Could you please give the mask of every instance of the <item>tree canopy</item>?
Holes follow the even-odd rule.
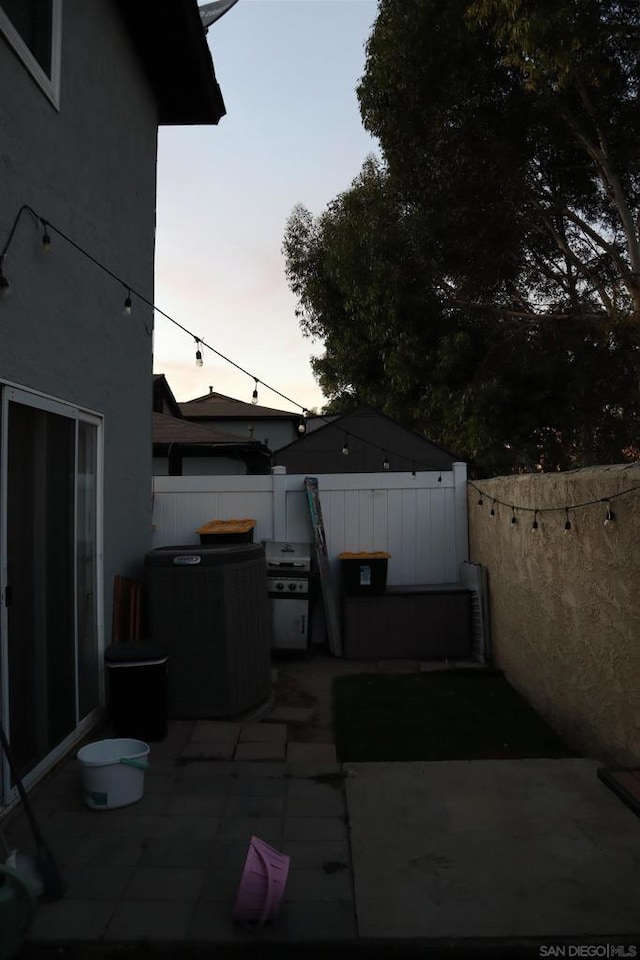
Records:
[[[358,93],[364,126],[379,139],[383,159],[368,158],[356,180],[317,218],[300,206],[293,211],[286,228],[284,245],[289,283],[298,298],[302,331],[324,342],[325,353],[313,363],[324,393],[333,401],[366,400],[493,472],[541,466],[552,469],[639,456],[638,358],[640,354],[640,122],[638,107],[640,13],[628,0],[381,0]]]

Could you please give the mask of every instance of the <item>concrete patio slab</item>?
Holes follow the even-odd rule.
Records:
[[[350,847],[347,840],[332,841],[292,840],[285,839],[282,844],[282,852],[290,856],[294,868],[340,869],[343,865],[348,866],[350,862]]]
[[[240,743],[250,742],[251,743],[268,743],[282,745],[286,744],[287,734],[287,729],[286,724],[280,723],[250,723],[242,726],[240,731],[239,740]]]
[[[117,901],[79,899],[75,900],[69,898],[46,906],[46,910],[38,909],[32,926],[29,932],[29,939],[35,941],[60,941],[64,942],[83,941],[99,941],[117,906]]]
[[[192,731],[189,740],[192,743],[205,743],[210,740],[216,740],[222,737],[234,736],[237,738],[243,725],[238,722],[207,720],[198,720],[194,722]]]
[[[589,759],[352,764],[356,775],[345,780],[349,813],[359,936],[367,938],[507,938],[626,935],[640,932],[640,894],[637,880],[640,857],[640,821],[596,780],[597,764]]]
[[[231,760],[242,729],[240,724],[211,721],[198,721],[195,725],[190,739],[183,747],[180,753],[181,759]],[[152,749],[152,758],[155,753]]]
[[[289,741],[287,748],[287,754],[288,772],[291,777],[298,778],[310,778],[316,776],[329,775],[339,773],[340,769],[336,759],[335,744],[331,743],[303,742],[297,742]]]
[[[141,941],[181,941],[186,939],[194,911],[194,905],[189,902],[174,902],[168,910],[166,901],[140,901],[134,902],[124,901],[118,905],[104,935],[105,942],[126,943]]]
[[[210,739],[205,742],[191,743],[187,744],[182,751],[180,756],[180,760],[185,761],[221,761],[233,759],[234,754],[237,744],[237,736],[222,736],[216,740]]]
[[[338,783],[337,787],[305,779],[295,780],[290,781],[285,810],[287,816],[296,817],[329,817],[346,815],[346,804],[344,794]]]
[[[303,725],[309,723],[314,717],[316,712],[313,708],[286,706],[277,706],[264,718],[263,723],[281,723],[293,725]]]
[[[239,742],[235,750],[234,758],[239,761],[277,761],[284,760],[286,756],[286,739],[279,739],[274,741],[256,741]]]
[[[334,816],[336,817],[285,817],[283,829],[283,841],[342,841],[348,838],[346,822],[346,817]]]
[[[247,796],[231,796],[227,800],[224,814],[228,817],[279,817],[283,815],[285,802],[284,796],[270,796],[251,795]]]
[[[353,901],[353,888],[350,874],[347,866],[340,868],[333,869],[315,868],[294,868],[290,872],[285,893],[285,900],[292,902],[307,901],[320,902]]]

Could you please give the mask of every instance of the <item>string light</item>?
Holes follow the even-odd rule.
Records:
[[[201,341],[197,338],[193,338],[195,339],[196,346],[195,361],[196,367],[201,368],[203,367],[203,362],[202,353],[200,349],[200,345]]]
[[[345,435],[342,448],[342,454],[345,456],[349,456],[350,452],[348,442],[348,437]]]
[[[606,510],[604,518],[604,526],[617,521],[617,516],[611,508],[611,501],[623,497],[640,490],[640,484],[635,484],[625,489],[606,497],[600,497],[571,504],[545,507],[535,507],[509,503],[496,498],[488,497],[474,481],[468,480],[468,486],[477,491],[479,507],[483,504],[483,498],[487,497],[492,503],[489,513],[492,517],[496,515],[495,505],[500,504],[512,511],[512,521],[517,511],[533,512],[533,520],[531,526],[532,531],[539,530],[538,513],[549,513],[561,511],[565,512],[564,532],[570,532],[573,528],[569,512],[600,504],[606,504]]]
[[[46,252],[50,251],[51,245],[51,238],[48,232],[48,226],[47,222],[44,218],[40,218],[43,230],[41,241],[42,250]]]
[[[164,311],[151,300],[138,290],[133,290],[112,270],[57,226],[47,221],[27,204],[22,204],[16,213],[5,244],[0,250],[0,294],[6,293],[10,285],[6,276],[2,271],[2,264],[11,244],[20,221],[24,214],[28,214],[41,224],[43,231],[42,241],[44,245],[51,240],[50,233],[54,233],[76,250],[80,254],[127,290],[127,297],[125,301],[125,311],[128,316],[131,311],[131,296],[133,292],[140,301],[192,338],[196,339],[195,335],[186,327]],[[273,393],[302,410],[303,414],[307,413],[306,409],[300,404],[274,387],[260,380],[239,364],[204,341],[199,339],[199,346],[204,347],[244,374],[254,378],[255,384],[252,400],[257,403],[257,386],[259,382]],[[351,435],[369,446],[383,451],[383,448],[371,440],[362,438],[355,434]],[[320,419],[328,425],[332,421],[320,415]],[[306,432],[306,423],[302,431],[302,422],[298,428],[300,433]],[[391,469],[385,452],[386,468]],[[396,454],[403,460],[410,461],[402,454]],[[427,469],[427,464],[419,464]],[[443,482],[440,475],[439,482]]]
[[[303,409],[303,417],[301,417],[298,423],[297,429],[299,434],[303,435],[306,431],[306,425],[304,415],[307,411]]]
[[[512,506],[512,513],[511,522],[512,526],[517,524],[517,520],[515,512],[515,506]]]
[[[0,251],[0,295],[7,295],[11,284],[4,271],[4,262],[22,215],[26,212],[40,223],[43,231],[41,239],[42,247],[46,250],[51,244],[50,230],[55,233],[82,255],[127,290],[124,306],[125,315],[130,315],[132,311],[131,288],[108,267],[56,226],[47,221],[27,204],[23,204],[15,216],[7,239]],[[188,329],[164,311],[136,289],[135,294],[143,303],[187,334],[198,340],[198,347],[203,346],[241,372],[254,378],[255,386],[252,396],[252,402],[256,403],[258,398],[257,386],[259,382],[286,401],[300,407],[303,414],[308,413],[304,407],[275,388],[262,381],[209,344],[196,338]],[[600,499],[571,505],[572,509],[606,501],[608,504],[610,498],[598,498]],[[609,504],[605,517],[605,524],[615,521],[616,517]],[[617,498],[640,488],[639,484],[612,496]],[[496,516],[495,504],[503,501],[491,497],[492,501],[490,516]],[[480,495],[478,505],[483,506],[482,491],[470,480],[469,485],[477,490]],[[566,514],[565,529],[571,529],[568,513],[569,507],[564,507]],[[383,463],[384,470],[391,469],[386,451]],[[380,450],[384,449],[367,439],[360,438],[365,443]],[[306,432],[306,426],[301,419],[298,428],[300,433]],[[534,512],[533,529],[537,529],[537,508]],[[548,511],[564,509],[561,507],[542,508]],[[416,464],[414,460],[412,473],[415,477]],[[438,477],[438,482],[442,483],[442,471]],[[528,506],[517,509],[532,510]],[[331,421],[321,416],[328,425]],[[505,504],[514,511],[513,505]]]
[[[415,478],[416,476],[416,463],[417,462],[413,461],[412,470],[412,477]]]

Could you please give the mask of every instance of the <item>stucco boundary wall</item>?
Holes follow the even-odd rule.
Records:
[[[640,765],[640,464],[593,467],[565,473],[499,477],[468,484],[468,510],[471,560],[483,564],[488,571],[494,664],[503,670],[514,687],[581,753],[608,763]],[[570,531],[565,531],[565,507],[595,500],[602,502],[569,510]],[[558,510],[537,513],[538,530],[532,530],[534,514],[517,508],[553,508]],[[615,521],[604,524],[609,496]],[[495,501],[495,517],[491,517],[492,497]]]

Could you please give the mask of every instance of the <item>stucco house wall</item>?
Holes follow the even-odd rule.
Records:
[[[517,689],[560,730],[575,748],[603,761],[631,765],[640,763],[640,711],[637,691],[640,687],[640,488],[640,465],[595,467],[563,474],[513,476],[480,481],[469,489],[470,558],[488,568],[494,660]],[[532,530],[533,514],[516,508],[557,508],[537,515],[538,529]],[[597,501],[568,513],[572,529],[565,531],[565,506]],[[604,524],[609,496],[615,521]],[[495,504],[496,515],[491,518],[492,497],[501,502]],[[511,522],[515,505],[516,524]]]
[[[157,110],[154,94],[135,53],[124,23],[111,0],[66,0],[63,5],[60,103],[56,109],[6,42],[0,36],[0,128],[3,140],[0,155],[0,236],[3,241],[21,204],[28,204],[152,299],[155,217]],[[45,254],[40,248],[40,228],[26,215],[18,228],[4,266],[12,287],[0,306],[2,337],[0,379],[97,412],[104,416],[104,564],[106,636],[110,635],[111,587],[115,573],[133,573],[150,544],[150,494],[145,478],[151,475],[151,311],[136,301],[131,317],[122,316],[126,291],[52,232],[52,248]]]

